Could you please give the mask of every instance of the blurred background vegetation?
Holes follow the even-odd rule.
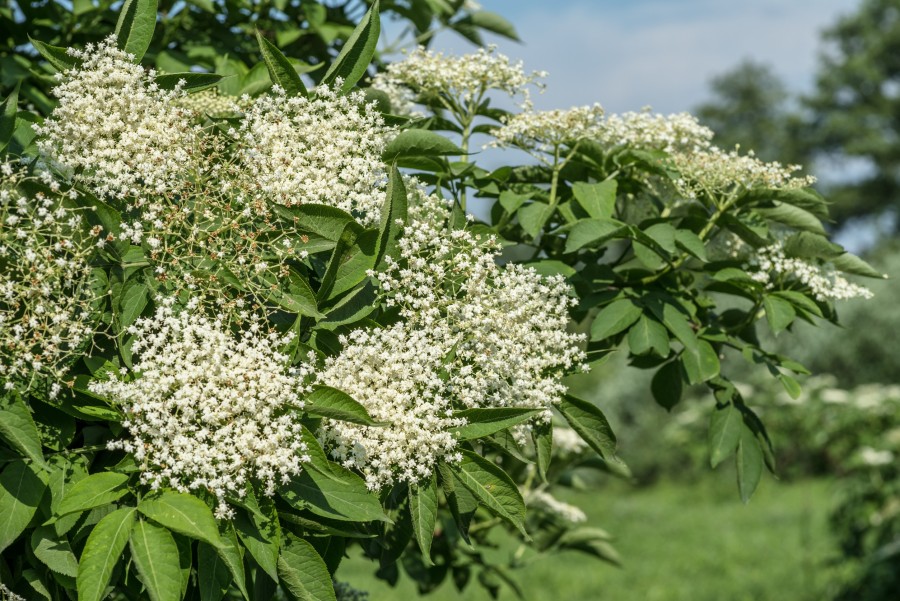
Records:
[[[803,97],[792,96],[769,65],[745,61],[710,81],[709,99],[694,112],[717,133],[716,145],[755,150],[762,159],[803,164],[820,178],[820,191],[832,201],[833,230],[844,244],[893,278],[873,285],[875,300],[846,303],[838,307],[842,328],[804,328],[801,323],[779,341],[790,356],[799,357],[814,374],[797,400],[773,387],[738,356],[724,359],[742,374],[745,398],[761,411],[776,445],[780,479],[766,481],[747,508],[739,503],[728,468],[709,469],[704,438],[707,400],[690,395],[670,412],[654,404],[646,378],[615,354],[593,373],[571,382],[581,396],[601,399],[621,441],[621,455],[631,467],[632,479],[590,476],[574,470],[568,500],[588,509],[588,524],[609,530],[622,566],[598,569],[591,559],[572,554],[537,565],[503,539],[477,552],[501,554],[521,569],[524,596],[531,599],[692,600],[785,600],[895,601],[900,598],[900,346],[900,219],[900,0],[862,0],[856,12],[839,20],[823,34],[816,89]],[[251,33],[257,28],[278,44],[313,81],[369,6],[362,0],[312,2],[304,0],[164,0],[148,61],[167,73],[202,69],[234,76],[220,83],[232,94],[270,84]],[[38,58],[28,36],[59,46],[78,45],[97,40],[116,26],[113,0],[0,0],[0,97],[18,85],[36,120],[51,110],[52,67]],[[382,12],[401,23],[406,42],[428,42],[438,30],[452,30],[477,44],[485,33],[515,38],[515,31],[505,19],[461,0],[383,0]],[[376,579],[367,563],[350,561],[342,569],[342,578],[371,593],[372,601],[413,597],[412,582],[401,578],[395,590]],[[460,593],[449,584],[433,593],[435,600],[458,598]],[[29,123],[22,123],[16,143],[28,144]]]

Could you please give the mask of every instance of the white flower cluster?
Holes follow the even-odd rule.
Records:
[[[447,429],[464,424],[464,420],[450,417],[451,403],[439,369],[450,350],[444,341],[433,339],[428,332],[401,323],[387,328],[377,328],[371,331],[357,330],[341,340],[345,347],[339,355],[328,359],[316,381],[343,390],[364,406],[375,420],[386,422],[386,426],[372,427],[324,419],[319,435],[324,447],[346,467],[358,469],[364,476],[369,487],[375,489],[399,481],[415,482],[431,475],[435,462],[443,457],[453,461],[457,441]]]
[[[672,166],[680,173],[680,178],[676,183],[676,187],[681,194],[690,199],[696,199],[705,195],[716,195],[730,192],[736,188],[750,189],[756,187],[775,189],[803,188],[813,185],[816,181],[813,176],[794,176],[803,167],[796,165],[783,165],[777,162],[765,162],[758,159],[752,151],[745,155],[739,154],[738,149],[728,152],[716,147],[710,147],[709,149],[675,153],[671,159]]]
[[[653,113],[648,109],[640,111],[609,115],[604,119],[599,137],[599,141],[612,146],[625,146],[635,149],[663,150],[667,152],[692,152],[709,148],[715,132],[700,124],[696,117],[688,113],[671,114],[667,116]]]
[[[90,186],[98,194],[111,197],[137,196],[144,192],[165,193],[184,175],[191,162],[191,151],[197,132],[186,109],[178,107],[175,102],[183,93],[179,86],[172,90],[161,90],[154,81],[155,71],[146,71],[132,60],[133,56],[118,49],[113,35],[96,45],[88,44],[83,51],[69,49],[68,53],[84,62],[57,75],[61,83],[53,91],[59,102],[50,117],[34,128],[40,136],[37,143],[45,158]]]
[[[525,494],[524,498],[526,505],[530,508],[536,508],[561,518],[574,524],[585,522],[587,517],[583,510],[576,506],[560,501],[544,490],[538,489],[532,489]]]
[[[298,398],[307,391],[308,368],[290,369],[287,357],[277,350],[288,341],[273,334],[262,335],[254,325],[234,336],[220,321],[211,320],[198,311],[195,300],[179,312],[170,298],[163,301],[153,317],[140,319],[128,331],[134,335],[135,377],[91,382],[90,391],[106,396],[124,408],[130,439],[111,442],[108,447],[132,453],[141,467],[142,481],[155,489],[166,485],[185,492],[203,487],[218,498],[217,517],[230,517],[233,512],[228,503],[228,496],[243,497],[251,481],[262,483],[265,495],[273,496],[276,486],[297,475],[308,458],[297,413],[304,405]]]
[[[873,294],[869,289],[851,282],[842,276],[830,265],[814,263],[806,260],[786,256],[782,242],[777,242],[769,246],[758,249],[750,257],[747,268],[752,270],[751,278],[771,288],[784,280],[793,280],[809,288],[818,301],[837,300],[845,300],[855,298],[872,298]]]
[[[485,48],[479,48],[477,52],[460,56],[446,56],[442,53],[435,53],[420,47],[411,53],[403,60],[389,64],[385,72],[374,80],[374,86],[387,92],[391,86],[405,86],[424,99],[439,98],[451,104],[460,103],[467,105],[481,102],[488,90],[500,90],[514,97],[521,97],[523,106],[530,107],[530,85],[543,89],[539,80],[547,76],[545,72],[525,73],[522,62],[513,63],[504,55],[496,52],[496,46],[490,45]]]
[[[414,118],[421,118],[426,115],[416,109],[416,94],[408,87],[389,77],[388,74],[382,72],[377,74],[371,81],[371,88],[386,94],[390,103],[392,114]]]
[[[603,119],[604,111],[598,103],[590,106],[574,107],[567,110],[524,111],[505,118],[503,126],[492,131],[495,139],[487,145],[491,147],[515,147],[534,152],[552,154],[565,144],[571,145],[586,139],[599,139],[604,133]]]
[[[371,225],[377,221],[384,196],[385,173],[381,157],[390,131],[373,104],[366,104],[360,91],[345,96],[338,93],[342,82],[337,81],[334,88],[319,86],[310,97],[289,97],[276,85],[271,95],[263,95],[253,101],[237,131],[231,132],[239,138],[241,159],[247,166],[246,175],[262,194],[275,202],[286,205],[317,203],[331,205],[356,215],[364,225]]]
[[[585,356],[579,346],[584,336],[567,332],[568,311],[577,301],[569,296],[569,288],[562,276],[543,277],[530,268],[512,263],[500,268],[495,260],[500,251],[493,239],[485,240],[467,230],[455,230],[449,225],[450,208],[446,202],[417,190],[412,193],[409,224],[401,237],[399,261],[389,260],[390,269],[376,275],[388,305],[398,305],[402,316],[412,328],[430,332],[434,340],[447,340],[455,355],[448,365],[448,387],[458,403],[468,408],[508,406],[550,408],[566,390],[560,379],[563,372],[579,364]]]
[[[174,101],[177,106],[185,108],[198,116],[221,117],[235,116],[241,112],[241,106],[237,98],[219,94],[216,88],[210,88],[182,96]]]
[[[588,449],[588,444],[582,439],[580,435],[571,428],[563,426],[557,425],[553,429],[553,450],[559,454],[572,456],[580,454]]]
[[[4,162],[0,167],[0,313],[0,379],[10,389],[15,381],[29,384],[39,375],[47,375],[58,381],[65,373],[66,363],[92,335],[90,273],[91,237],[78,210],[65,208],[59,186],[50,179],[48,191],[26,195],[16,188],[25,181],[23,172]],[[52,382],[51,396],[59,392],[60,382]]]
[[[0,601],[26,601],[25,599],[11,590],[4,584],[0,582]]]

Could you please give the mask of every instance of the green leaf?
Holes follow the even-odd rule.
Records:
[[[47,489],[48,477],[44,472],[35,472],[32,466],[21,460],[15,460],[7,464],[0,475],[0,553],[4,550],[20,536],[32,519]]]
[[[710,457],[710,465],[714,468],[735,451],[739,443],[743,426],[741,413],[733,404],[718,404],[711,417],[708,433],[708,442]]]
[[[232,575],[227,564],[220,556],[215,548],[201,541],[198,545],[198,571],[197,576],[201,601],[221,601],[233,581]],[[248,596],[244,592],[245,599]]]
[[[772,331],[776,335],[788,327],[793,322],[796,317],[796,311],[790,302],[774,295],[766,295],[763,302],[767,320]]]
[[[126,0],[122,6],[115,31],[119,47],[126,52],[133,54],[135,62],[140,62],[150,45],[156,24],[157,12],[157,0]]]
[[[655,244],[668,253],[674,253],[676,249],[676,238],[677,232],[674,227],[667,223],[655,223],[642,232],[651,239]]]
[[[341,51],[324,76],[322,82],[327,85],[332,84],[338,78],[343,78],[342,91],[347,93],[364,76],[375,54],[380,31],[380,1],[376,0],[349,37],[343,45]]]
[[[167,491],[157,494],[145,496],[138,505],[138,510],[144,515],[169,529],[189,537],[200,540],[217,547],[222,544],[212,512],[204,502],[190,494],[171,491]]]
[[[443,136],[429,130],[419,129],[408,129],[401,132],[387,144],[382,154],[382,158],[387,164],[404,158],[425,156],[429,157],[453,155],[465,155],[465,151]]]
[[[106,598],[106,590],[115,567],[121,558],[126,545],[129,540],[135,518],[135,507],[125,507],[114,511],[101,519],[93,528],[82,551],[78,567],[77,586],[79,601],[99,601]]]
[[[344,521],[363,521],[384,520],[385,516],[378,499],[370,493],[363,480],[345,468],[336,464],[330,464],[331,473],[327,474],[315,469],[307,469],[281,489],[280,494],[292,507],[308,510],[323,517]]]
[[[593,219],[608,219],[612,218],[615,208],[616,195],[618,184],[614,179],[598,183],[577,182],[571,187],[576,200]]]
[[[850,253],[845,253],[832,259],[831,262],[837,270],[846,273],[868,277],[882,279],[886,278],[886,275],[878,271],[862,259]]]
[[[696,344],[690,348],[685,348],[682,357],[682,361],[690,384],[697,384],[708,381],[716,376],[720,373],[720,362],[717,353],[710,343],[704,340],[697,340]]]
[[[169,73],[157,75],[155,81],[161,89],[170,90],[175,89],[179,82],[184,81],[183,89],[186,91],[198,91],[215,86],[223,77],[222,75],[213,73],[185,72],[180,73]]]
[[[131,555],[141,580],[151,601],[179,601],[182,597],[182,576],[178,548],[172,535],[168,530],[139,519],[131,531],[130,542]]]
[[[779,374],[778,378],[781,382],[786,392],[794,399],[798,399],[802,392],[802,388],[795,378],[785,374]]]
[[[591,326],[591,341],[600,341],[611,337],[627,329],[641,317],[642,309],[629,299],[618,299],[603,308],[594,319]]]
[[[299,273],[293,268],[289,268],[286,276],[277,281],[274,277],[259,278],[267,284],[268,290],[266,294],[266,299],[289,312],[315,318],[320,318],[324,316],[319,311],[316,296],[305,277]]]
[[[576,550],[596,557],[617,566],[621,566],[621,559],[618,553],[610,543],[611,537],[607,532],[600,528],[578,528],[567,531],[561,536],[557,542],[559,549]]]
[[[574,252],[586,246],[595,246],[620,234],[626,227],[624,223],[613,219],[605,219],[593,218],[578,220],[570,230],[566,241],[565,252],[569,253]]]
[[[311,414],[331,419],[364,425],[375,426],[380,425],[369,414],[365,407],[344,392],[328,386],[316,386],[314,390],[306,397],[304,411]]]
[[[56,511],[56,516],[63,516],[70,513],[83,511],[104,505],[116,501],[129,492],[125,485],[129,479],[127,475],[114,472],[101,472],[90,475],[74,484],[60,503]]]
[[[467,424],[454,429],[454,435],[460,440],[472,440],[485,437],[523,422],[542,413],[544,409],[536,409],[513,407],[498,407],[494,408],[477,408],[458,411],[453,414],[453,418],[463,418],[467,420]]]
[[[199,548],[214,549],[218,552],[218,556],[230,572],[237,587],[246,600],[249,596],[246,586],[242,549],[232,523],[224,522],[219,524],[221,545],[215,548],[202,542],[198,543]],[[224,581],[224,576],[218,575],[219,568],[217,563],[214,571],[218,582]],[[211,569],[211,564],[207,561],[207,570]]]
[[[350,214],[340,209],[326,205],[314,204],[303,204],[297,206],[287,207],[279,205],[273,206],[273,210],[282,217],[292,222],[291,226],[301,231],[306,231],[317,235],[334,242],[338,241],[348,224],[356,222]],[[357,224],[358,230],[363,228]]]
[[[274,581],[278,581],[277,561],[281,544],[281,536],[280,527],[277,519],[259,519],[254,516],[248,517],[242,513],[238,513],[234,520],[235,530],[244,546],[256,562]]]
[[[655,315],[660,320],[687,350],[695,350],[698,342],[692,326],[686,315],[677,307],[670,303],[665,303],[660,310],[656,305],[650,305]]]
[[[415,538],[421,550],[423,559],[427,566],[433,565],[431,558],[431,549],[438,509],[437,486],[434,474],[429,478],[409,487],[409,506]]]
[[[789,237],[784,244],[784,251],[787,256],[808,259],[819,259],[832,260],[842,255],[846,252],[841,246],[830,241],[822,235],[809,232],[800,232]]]
[[[514,27],[510,22],[500,15],[491,11],[478,10],[458,21],[457,24],[463,24],[476,27],[502,36],[515,41],[521,41]]]
[[[589,446],[593,449],[605,460],[615,460],[616,446],[616,438],[607,420],[601,410],[592,403],[577,398],[571,395],[566,395],[557,408],[569,424]]]
[[[458,480],[488,509],[517,528],[523,535],[527,536],[524,524],[526,508],[518,488],[502,468],[490,461],[471,451],[461,449],[462,459],[458,464],[450,464],[450,468]]]
[[[19,89],[21,84],[17,83],[5,100],[0,104],[0,150],[6,147],[12,138],[16,128],[16,117],[18,110],[18,99]]]
[[[736,460],[738,488],[742,501],[748,503],[760,480],[763,468],[763,454],[758,441],[753,431],[742,422],[740,428],[739,442],[737,446]]]
[[[33,530],[31,536],[31,544],[33,552],[39,560],[56,573],[73,578],[77,577],[78,567],[78,561],[73,552],[68,540],[64,537],[58,536],[52,526],[41,526]]]
[[[663,365],[656,373],[653,377],[651,383],[651,391],[655,401],[664,408],[670,411],[681,400],[683,392],[683,383],[681,373],[681,364],[677,361],[672,361]]]
[[[550,423],[537,423],[532,428],[532,436],[536,453],[536,461],[540,477],[544,482],[548,481],[546,476],[552,460],[552,440],[553,428]]]
[[[0,438],[42,468],[48,468],[43,456],[40,436],[28,406],[19,393],[13,390],[9,390],[2,393],[0,397]]]
[[[684,251],[704,262],[708,262],[708,257],[704,243],[697,235],[689,230],[680,229],[675,232],[675,239],[676,245]]]
[[[668,332],[663,325],[643,313],[636,323],[629,330],[627,338],[630,350],[635,355],[646,355],[652,351],[655,355],[662,357],[668,356],[670,349]]]
[[[65,71],[79,65],[81,61],[73,56],[69,55],[66,48],[62,47],[53,46],[34,39],[29,36],[27,37],[34,47],[41,55],[47,61],[60,72]]]
[[[260,51],[273,83],[279,85],[285,92],[288,97],[303,96],[308,96],[308,92],[299,75],[285,55],[273,44],[266,39],[257,30],[256,37]]]
[[[300,601],[336,601],[336,597],[331,576],[325,563],[312,545],[305,540],[289,535],[278,559],[278,572],[281,584],[291,597]]]
[[[757,208],[756,211],[764,217],[772,221],[786,225],[796,229],[802,230],[826,236],[826,232],[819,218],[803,208],[783,203],[777,203],[773,208]]]
[[[386,198],[381,210],[381,216],[377,246],[377,254],[375,263],[381,270],[384,266],[384,257],[390,257],[395,258],[399,256],[398,242],[403,228],[407,220],[408,206],[407,192],[401,174],[394,164],[391,171],[386,194]]]
[[[532,194],[517,194],[509,190],[505,190],[499,194],[499,203],[505,211],[511,215],[516,213],[516,212],[524,203],[532,197]]]
[[[124,289],[121,296],[118,308],[118,329],[119,333],[125,332],[129,326],[133,324],[146,307],[149,301],[148,295],[149,291],[147,285],[139,282],[131,281],[125,285]]]
[[[518,211],[518,221],[524,231],[533,238],[537,238],[546,223],[553,214],[553,210],[550,206],[540,202],[532,202],[532,203],[522,207]]]
[[[346,294],[328,310],[323,319],[316,324],[319,329],[333,330],[342,325],[358,322],[375,310],[378,293],[377,289],[369,280],[361,284],[355,289]]]

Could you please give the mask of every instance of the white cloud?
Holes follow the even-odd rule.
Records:
[[[518,4],[518,10],[501,1],[483,0],[484,8],[503,14],[515,24],[525,45],[496,40],[505,54],[525,60],[526,68],[550,71],[548,92],[535,100],[538,108],[564,107],[599,102],[610,111],[619,112],[651,105],[661,113],[688,110],[708,97],[708,81],[747,57],[770,64],[793,90],[806,90],[812,85],[821,29],[833,23],[838,16],[852,11],[859,0],[745,0],[739,3],[716,0],[649,0],[627,3],[588,2]],[[459,52],[469,50],[456,36],[445,34],[438,37],[435,48]]]

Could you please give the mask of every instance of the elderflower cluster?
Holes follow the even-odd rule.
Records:
[[[385,174],[381,156],[390,132],[373,103],[366,104],[362,92],[340,93],[342,81],[336,81],[334,87],[319,86],[310,97],[288,97],[280,87],[275,86],[271,95],[260,96],[251,103],[238,130],[231,133],[239,138],[239,156],[247,167],[245,175],[261,194],[274,202],[288,206],[309,203],[330,205],[354,214],[365,226],[377,222],[384,195]]]
[[[27,601],[22,597],[15,593],[4,584],[0,582],[0,601]]]
[[[562,276],[544,278],[531,268],[513,264],[500,267],[495,260],[500,250],[493,239],[484,240],[467,230],[454,230],[450,225],[450,208],[444,201],[416,190],[412,195],[409,224],[400,238],[400,260],[388,259],[389,269],[376,275],[387,304],[399,306],[401,316],[414,328],[432,332],[434,337],[445,340],[454,353],[448,364],[448,388],[457,403],[469,408],[509,406],[550,408],[566,390],[560,379],[564,372],[580,363],[584,356],[579,346],[584,336],[567,332],[568,311],[575,303]]]
[[[199,116],[205,115],[211,117],[225,117],[234,116],[240,113],[241,109],[238,99],[225,95],[219,94],[216,88],[212,88],[188,94],[183,96],[175,100],[175,104],[186,109]]]
[[[603,119],[604,111],[598,103],[590,106],[574,107],[567,110],[556,109],[545,111],[525,111],[503,119],[503,126],[492,131],[495,139],[487,145],[491,147],[517,147],[531,152],[552,154],[565,144],[571,145],[586,139],[598,139],[603,133]]]
[[[831,266],[824,264],[818,264],[799,258],[788,257],[785,252],[783,242],[779,241],[769,246],[757,249],[749,260],[747,268],[753,271],[750,276],[755,280],[771,288],[785,280],[798,282],[808,287],[817,300],[821,301],[859,298],[870,299],[873,295],[869,289],[848,281]]]
[[[155,71],[147,71],[133,61],[133,56],[117,48],[115,36],[110,36],[98,44],[88,44],[83,51],[69,49],[68,54],[81,61],[80,65],[57,74],[60,84],[53,90],[59,104],[42,125],[33,126],[39,137],[37,145],[47,161],[89,186],[97,194],[109,197],[137,196],[145,192],[166,193],[183,176],[191,163],[192,149],[197,131],[191,123],[189,111],[176,105],[176,100],[184,94],[180,85],[171,90],[162,90],[154,81]]]
[[[794,176],[802,167],[798,165],[783,165],[777,162],[765,162],[758,159],[751,150],[747,155],[740,155],[737,150],[727,152],[717,147],[710,147],[709,149],[686,153],[674,153],[671,158],[672,165],[680,174],[680,179],[676,183],[676,187],[681,194],[690,199],[730,192],[737,187],[748,189],[757,187],[773,189],[791,189],[812,186],[816,181],[813,176]]]
[[[205,317],[192,300],[184,310],[177,310],[173,299],[165,299],[152,317],[139,319],[128,331],[134,336],[134,376],[91,382],[90,391],[105,396],[125,409],[124,425],[132,437],[110,443],[108,447],[132,453],[140,466],[142,482],[154,488],[169,486],[184,492],[197,489],[208,489],[218,499],[217,518],[231,517],[228,496],[243,497],[251,481],[262,483],[264,495],[273,496],[276,487],[300,473],[303,462],[308,461],[297,411],[304,406],[299,397],[308,390],[305,381],[309,375],[308,367],[290,368],[288,358],[278,350],[289,340],[274,334],[262,335],[255,324],[235,335],[222,322]]]
[[[442,53],[435,53],[420,47],[413,51],[403,60],[389,64],[385,72],[375,79],[374,86],[387,92],[391,86],[403,86],[410,89],[422,99],[441,99],[453,110],[480,103],[489,90],[500,90],[514,97],[522,97],[522,107],[530,107],[530,85],[544,88],[538,81],[548,75],[544,72],[535,71],[529,74],[524,71],[522,62],[512,63],[508,57],[497,52],[495,45],[490,45],[474,53],[460,56],[446,56]]]
[[[0,165],[0,265],[4,266],[0,274],[0,379],[11,389],[16,381],[31,384],[39,374],[58,380],[64,375],[69,361],[90,338],[93,331],[90,307],[93,298],[90,286],[92,242],[79,210],[67,208],[57,183],[47,179],[47,191],[27,194],[19,189],[29,178],[7,162]],[[59,392],[59,382],[52,382],[51,396]]]
[[[456,440],[448,429],[465,424],[464,420],[451,417],[451,404],[440,369],[450,349],[446,342],[432,337],[427,331],[400,323],[390,327],[355,331],[340,340],[345,347],[337,357],[328,358],[316,382],[345,391],[365,407],[374,420],[386,423],[382,426],[368,426],[339,421],[324,420],[318,434],[325,448],[346,467],[359,470],[372,490],[398,481],[416,482],[431,475],[435,464],[439,459],[456,460]]]
[[[524,495],[525,502],[529,509],[538,509],[563,519],[564,520],[574,524],[585,522],[587,517],[583,510],[578,507],[559,500],[544,490],[538,489],[532,489]]]
[[[709,148],[714,132],[700,124],[696,117],[688,113],[671,114],[667,116],[653,113],[648,108],[639,112],[629,112],[607,116],[603,123],[599,141],[611,146],[625,146],[636,149],[661,150],[668,152],[692,152]]]

